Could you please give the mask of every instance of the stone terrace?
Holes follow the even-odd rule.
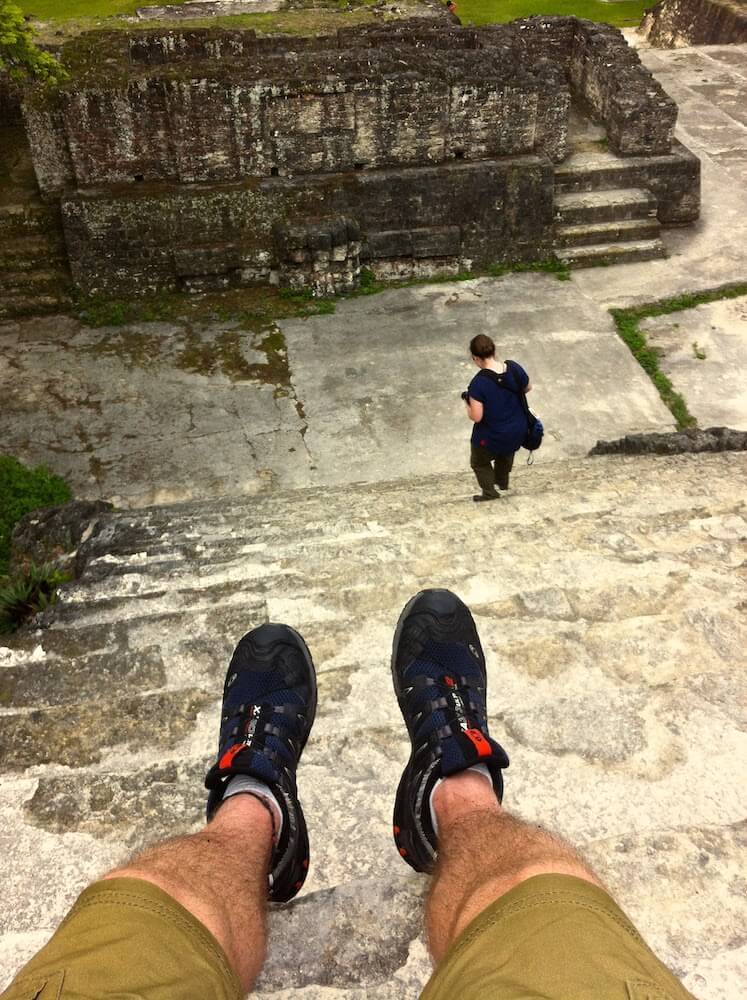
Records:
[[[572,101],[603,124],[608,147],[631,167],[605,185],[649,199],[644,208],[662,224],[692,223],[699,210],[698,161],[672,139],[678,109],[616,29],[571,17],[539,17],[481,29],[430,28],[421,20],[301,40],[258,39],[252,32],[177,31],[86,35],[63,50],[72,77],[60,93],[33,92],[26,103],[26,119],[37,176],[44,197],[61,200],[66,242],[75,283],[87,294],[120,295],[155,290],[222,288],[270,282],[325,295],[358,287],[362,262],[379,277],[452,274],[501,261],[535,260],[549,256],[555,244],[554,217],[561,213],[553,169],[567,157]],[[615,248],[636,258],[662,256],[664,247],[650,230],[644,246]],[[596,251],[574,255],[573,262],[608,258]],[[613,210],[611,221],[625,221],[629,214]],[[626,244],[625,226],[613,242]]]

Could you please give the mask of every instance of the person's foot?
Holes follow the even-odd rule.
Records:
[[[498,802],[502,799],[503,783],[501,770],[510,764],[505,750],[488,735],[485,698],[486,680],[485,659],[474,622],[466,605],[449,590],[424,590],[410,600],[402,612],[394,636],[392,656],[392,671],[395,690],[411,741],[411,755],[400,781],[394,808],[394,839],[400,854],[416,871],[431,871],[437,855],[437,837],[431,817],[430,797],[439,779],[459,773],[479,764],[486,765]]]
[[[207,814],[209,820],[223,801],[229,783],[235,775],[247,775],[266,786],[279,807],[282,821],[273,849],[269,882],[269,897],[281,903],[293,897],[303,885],[309,865],[309,849],[306,822],[297,797],[296,768],[314,720],[317,697],[315,671],[310,654],[301,636],[287,625],[265,624],[245,635],[238,643],[228,669],[224,689],[217,761],[208,773],[204,783],[209,790]]]
[[[473,502],[483,502],[495,500],[500,499],[500,493],[496,491],[495,492],[478,494],[479,495],[473,495]]]

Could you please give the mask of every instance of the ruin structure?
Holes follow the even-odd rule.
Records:
[[[641,23],[640,31],[653,47],[670,48],[693,45],[732,44],[747,42],[747,0],[662,0],[658,4],[647,10]]]
[[[61,204],[65,240],[74,281],[84,292],[110,295],[164,289],[200,290],[269,282],[325,294],[354,289],[363,263],[379,277],[431,276],[502,262],[546,258],[557,244],[558,194],[600,188],[641,189],[649,224],[685,224],[698,217],[700,163],[673,138],[677,108],[616,29],[571,17],[538,17],[477,29],[415,21],[339,31],[336,35],[313,38],[257,37],[252,31],[182,30],[90,34],[69,43],[63,53],[71,78],[58,92],[38,88],[25,101],[25,118],[42,197]],[[605,126],[610,153],[607,171],[564,173],[572,104]]]

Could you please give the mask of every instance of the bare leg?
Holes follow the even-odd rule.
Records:
[[[455,939],[473,918],[516,885],[535,875],[550,873],[572,875],[598,885],[602,885],[569,845],[538,828],[514,818],[503,810],[488,782],[480,775],[464,772],[445,779],[435,791],[433,802],[438,822],[439,859],[427,904],[425,917],[429,946],[434,959],[439,961]]]
[[[164,842],[136,857],[127,865],[108,874],[105,878],[136,878],[152,883],[170,895],[197,918],[217,939],[246,991],[250,990],[264,961],[266,942],[266,906],[269,862],[273,831],[271,815],[260,801],[247,793],[230,797],[220,808],[210,823],[199,833]]]

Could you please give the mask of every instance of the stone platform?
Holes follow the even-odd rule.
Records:
[[[580,846],[656,950],[701,1000],[731,1000],[739,994],[746,953],[741,933],[745,912],[739,866],[745,799],[740,763],[744,759],[745,645],[743,574],[747,467],[744,454],[693,457],[572,460],[518,472],[511,497],[476,509],[464,478],[450,476],[159,508],[106,517],[85,545],[86,569],[79,583],[66,589],[49,627],[17,637],[1,655],[0,757],[2,764],[0,854],[5,905],[0,920],[0,981],[42,944],[81,888],[115,862],[156,837],[198,829],[205,801],[200,780],[214,746],[219,692],[231,648],[244,631],[266,620],[287,621],[306,635],[319,672],[320,710],[298,777],[312,837],[312,867],[302,897],[272,914],[269,959],[256,995],[311,1000],[414,997],[430,970],[419,926],[426,881],[401,864],[391,840],[390,819],[396,783],[408,751],[390,684],[388,660],[393,629],[404,601],[422,586],[450,586],[472,606],[487,650],[490,724],[511,755],[505,804],[526,818],[556,829]]]

